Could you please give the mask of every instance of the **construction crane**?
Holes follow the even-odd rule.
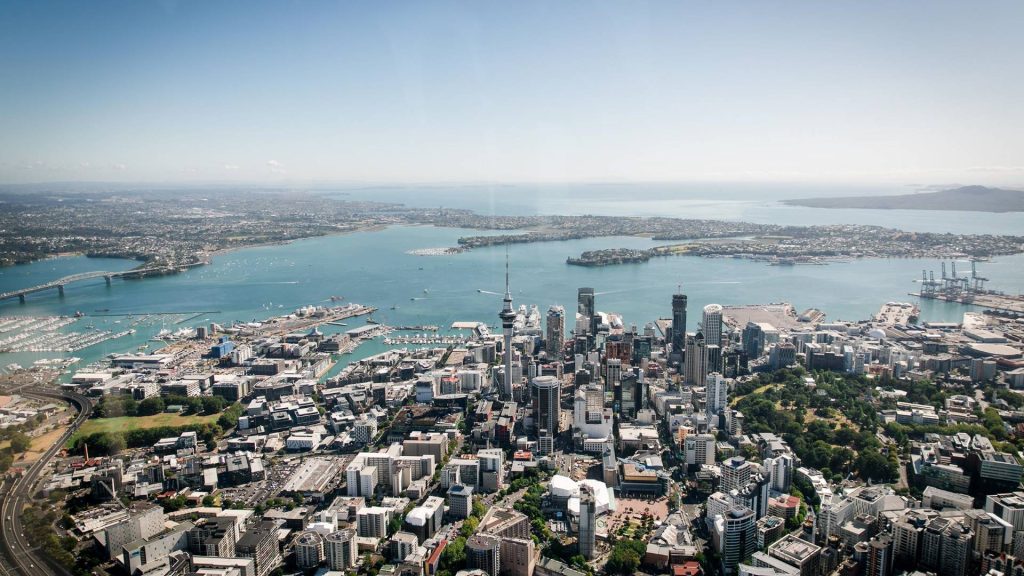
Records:
[[[987,282],[989,278],[982,277],[977,274],[976,265],[976,260],[971,260],[971,279],[973,283],[973,291],[977,293],[985,292],[984,286],[985,282]]]

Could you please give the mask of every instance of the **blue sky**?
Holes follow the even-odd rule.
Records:
[[[142,1],[48,2],[8,0],[0,4],[0,181],[308,182],[603,181],[779,181],[1024,184],[1024,3],[916,1],[552,2],[318,2]]]

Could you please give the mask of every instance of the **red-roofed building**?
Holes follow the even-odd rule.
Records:
[[[672,565],[672,576],[702,576],[703,572],[699,562],[691,560],[681,564]]]
[[[427,576],[434,576],[437,571],[440,559],[447,544],[447,540],[441,540],[437,546],[433,550],[425,562]]]
[[[794,518],[798,515],[801,503],[800,498],[792,495],[782,495],[768,500],[768,514],[774,516],[785,519]]]

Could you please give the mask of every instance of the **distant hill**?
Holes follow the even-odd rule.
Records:
[[[796,199],[784,200],[784,204],[820,208],[849,209],[899,209],[998,212],[1024,212],[1024,191],[990,188],[982,186],[967,186],[943,191],[901,195]]]

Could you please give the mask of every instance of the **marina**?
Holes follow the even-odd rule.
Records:
[[[77,322],[80,318],[70,317],[34,317],[24,318],[8,317],[0,320],[0,335],[4,336],[0,341],[0,352],[75,352],[109,340],[115,340],[134,333],[134,329],[117,331],[97,329],[92,325],[86,325],[87,331],[61,331]]]

